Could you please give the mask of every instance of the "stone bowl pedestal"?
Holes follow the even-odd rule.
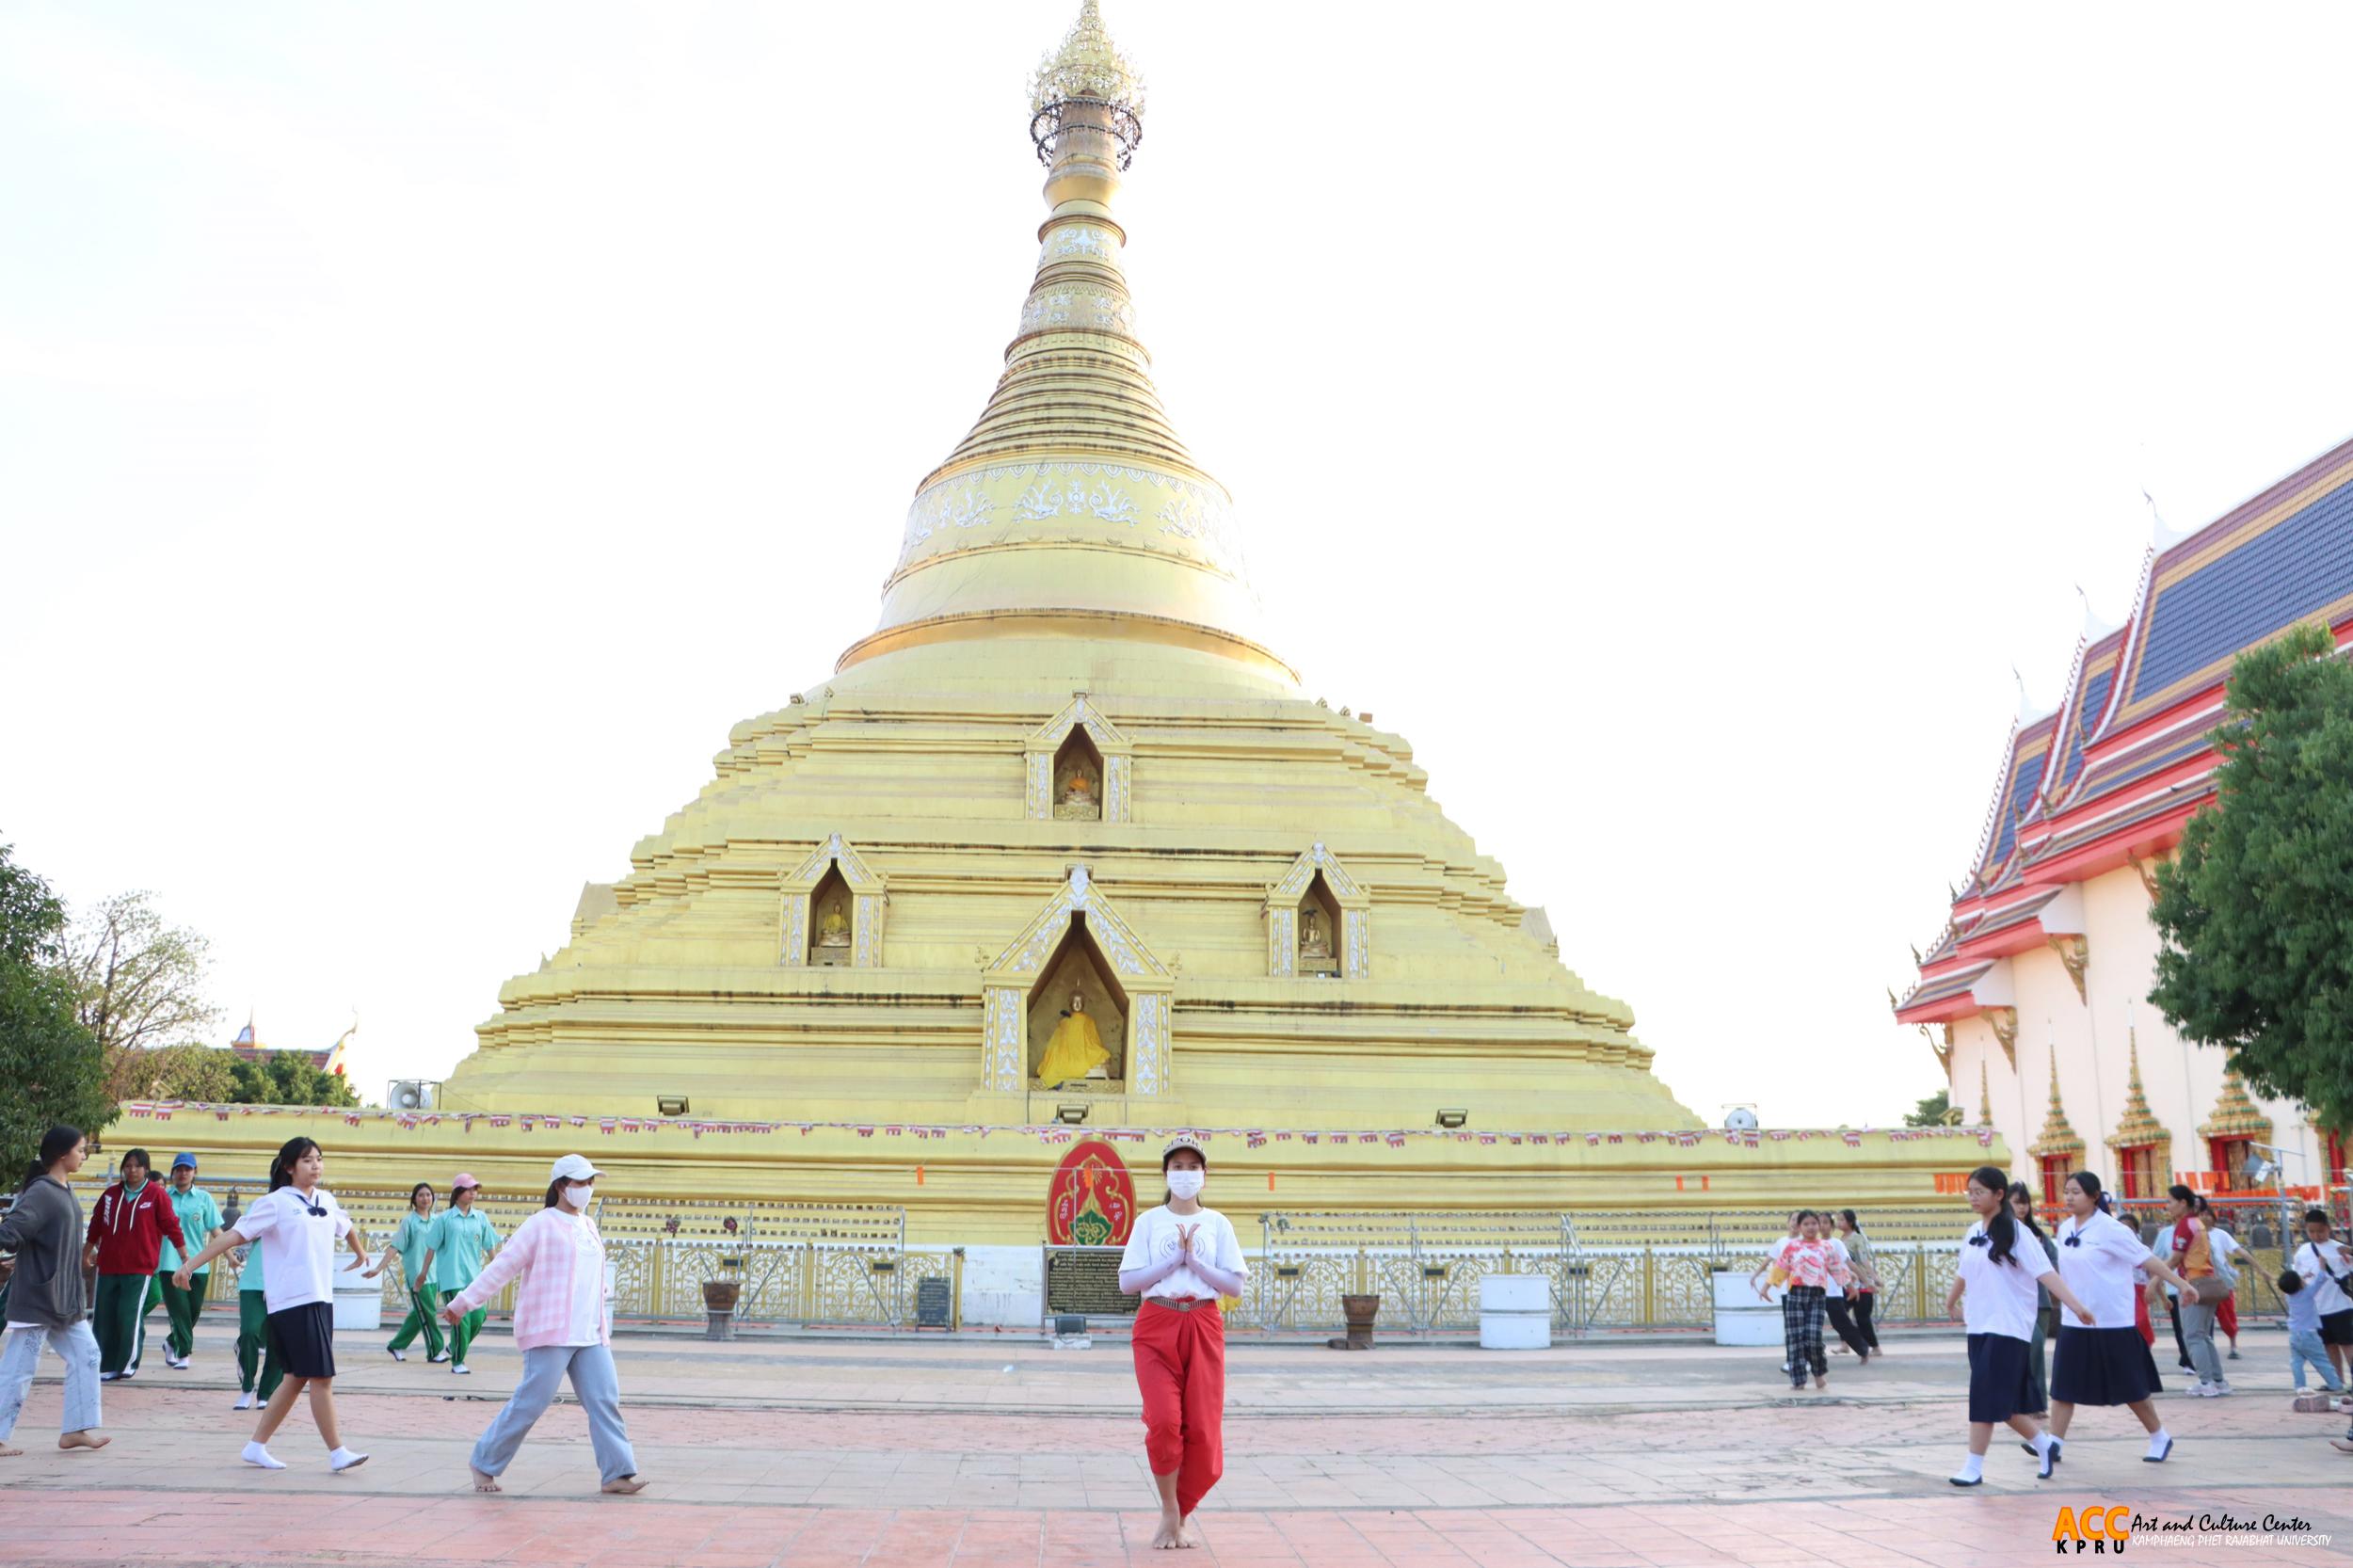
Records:
[[[1347,1331],[1344,1336],[1331,1338],[1328,1343],[1331,1349],[1351,1351],[1364,1351],[1373,1348],[1373,1326],[1383,1299],[1377,1294],[1345,1294],[1340,1297]]]
[[[741,1290],[740,1282],[733,1280],[704,1281],[701,1289],[707,1313],[706,1339],[711,1340],[732,1340],[734,1334],[733,1317]]]

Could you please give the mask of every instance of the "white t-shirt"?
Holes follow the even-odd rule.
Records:
[[[1248,1272],[1236,1232],[1225,1215],[1206,1207],[1190,1215],[1178,1216],[1163,1206],[1149,1209],[1138,1218],[1120,1262],[1122,1272],[1151,1267],[1180,1253],[1179,1227],[1198,1227],[1193,1239],[1193,1253],[1213,1267],[1247,1277]],[[1220,1293],[1190,1267],[1178,1268],[1146,1288],[1146,1297],[1213,1299]]]
[[[2313,1290],[2315,1314],[2326,1317],[2353,1307],[2353,1304],[2332,1277],[2353,1275],[2353,1263],[2347,1263],[2345,1242],[2332,1235],[2329,1240],[2317,1246],[2308,1240],[2296,1249],[2291,1265]]]
[[[2135,1232],[2106,1214],[2098,1212],[2083,1223],[2069,1215],[2056,1229],[2059,1275],[2094,1318],[2093,1328],[2135,1328],[2135,1271],[2153,1255]],[[2065,1327],[2083,1326],[2071,1313],[2062,1322]]]
[[[321,1185],[307,1197],[290,1184],[255,1200],[233,1227],[244,1239],[258,1244],[263,1257],[265,1306],[272,1313],[312,1303],[332,1303],[335,1246],[354,1226],[332,1194]]]
[[[1825,1230],[1820,1239],[1848,1270],[1851,1278],[1851,1256],[1842,1240]],[[1849,1292],[1847,1288],[1841,1285],[1834,1272],[1826,1289],[1826,1296],[1837,1296],[1843,1299]]]
[[[1980,1220],[1965,1234],[1958,1260],[1958,1274],[1964,1288],[1963,1304],[1965,1330],[1970,1335],[1992,1334],[2031,1342],[2036,1331],[2039,1303],[2038,1281],[2052,1270],[2036,1238],[2022,1226],[2016,1227],[2010,1259],[2005,1263],[1994,1263],[1986,1224]]]

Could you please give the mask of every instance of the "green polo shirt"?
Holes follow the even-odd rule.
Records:
[[[410,1287],[420,1276],[426,1253],[431,1245],[430,1236],[439,1216],[422,1217],[412,1209],[403,1219],[393,1234],[392,1244],[402,1260],[402,1284]]]
[[[434,1254],[434,1285],[444,1293],[461,1290],[480,1273],[486,1253],[496,1245],[500,1236],[488,1216],[480,1211],[464,1212],[454,1208],[443,1211],[432,1221],[426,1239]]]
[[[194,1185],[184,1193],[167,1188],[167,1192],[187,1245],[185,1256],[195,1256],[214,1231],[222,1226],[221,1211],[210,1192]],[[167,1238],[159,1241],[158,1272],[177,1272],[184,1255]],[[210,1273],[210,1263],[193,1272],[200,1276]]]

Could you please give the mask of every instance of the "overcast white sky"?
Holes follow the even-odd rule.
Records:
[[[2353,12],[2341,8],[1335,5],[1112,0],[1109,23],[1150,72],[1149,132],[1121,205],[1144,336],[1180,429],[1241,502],[1257,580],[1310,688],[1409,736],[1438,799],[1550,914],[1572,968],[1633,1004],[1666,1080],[1701,1115],[1753,1100],[1769,1124],[1886,1123],[1940,1083],[1928,1048],[1885,1012],[1975,844],[2017,693],[2055,703],[2082,613],[2122,618],[2150,528],[2143,486],[2176,527],[2200,523],[2353,431],[2343,99]],[[780,704],[871,627],[912,486],[971,423],[1016,327],[1041,214],[1021,87],[1076,0],[790,6],[16,4],[0,12],[0,838],[72,902],[138,886],[213,939],[226,1026],[254,1010],[269,1044],[326,1044],[358,1013],[360,1085],[454,1065],[504,979],[560,945],[580,883],[621,875],[630,845],[696,792],[731,722]]]

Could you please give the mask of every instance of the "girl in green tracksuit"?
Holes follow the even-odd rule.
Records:
[[[388,1264],[396,1253],[401,1260],[400,1276],[409,1292],[411,1307],[387,1349],[395,1361],[404,1361],[406,1350],[422,1331],[432,1364],[447,1359],[439,1320],[439,1293],[427,1273],[435,1196],[432,1185],[421,1181],[412,1189],[410,1212],[405,1216],[388,1243],[382,1261]]]
[[[260,1245],[248,1244],[244,1249],[245,1258],[238,1279],[239,1322],[236,1352],[242,1393],[232,1408],[245,1411],[266,1404],[284,1376],[280,1359],[269,1340],[263,1256]]]
[[[472,1175],[460,1172],[452,1182],[453,1207],[433,1219],[425,1240],[432,1282],[441,1299],[449,1300],[471,1285],[498,1247],[499,1234],[488,1216],[472,1208],[480,1187]],[[469,1347],[487,1316],[487,1309],[479,1308],[460,1319],[449,1331],[449,1354],[453,1374],[470,1374],[466,1359]]]

